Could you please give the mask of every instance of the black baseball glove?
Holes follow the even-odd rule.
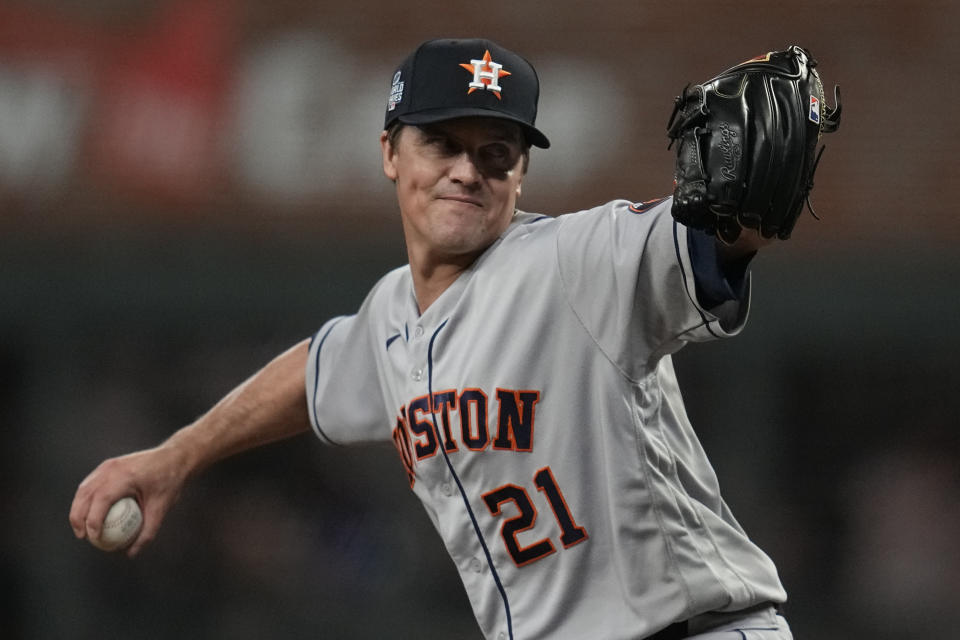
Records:
[[[820,136],[838,129],[841,112],[839,87],[834,87],[834,108],[826,104],[823,87],[812,54],[797,45],[785,50],[767,53],[733,67],[705,83],[684,89],[678,97],[667,128],[671,144],[678,144],[672,214],[681,224],[714,233],[727,244],[735,241],[744,227],[758,230],[764,238],[789,238],[805,202],[816,218],[809,200],[815,170],[824,148],[816,149]]]

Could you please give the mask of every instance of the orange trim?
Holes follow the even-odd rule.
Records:
[[[451,424],[451,411],[456,411],[458,404],[457,389],[449,389],[437,392],[434,392],[432,410],[435,414],[439,412],[443,429],[442,436],[444,442],[443,446],[447,452],[455,452],[459,450],[458,444],[452,433]]]
[[[538,490],[545,494],[556,519],[562,530],[561,541],[565,549],[569,548],[589,538],[586,529],[576,524],[571,511],[550,467],[546,466],[537,471],[533,478]],[[562,506],[564,513],[558,513],[554,495],[551,495],[551,489]],[[544,485],[548,484],[540,479],[541,474],[545,474],[549,481],[550,488]]]
[[[461,428],[461,439],[470,451],[482,451],[486,449],[490,442],[487,411],[488,403],[488,398],[481,388],[467,388],[461,392],[458,400]],[[476,406],[476,410],[471,412],[471,405]],[[474,435],[473,425],[476,425],[476,435]]]
[[[410,437],[406,427],[405,412],[405,407],[401,407],[401,415],[397,415],[396,425],[392,433],[393,444],[397,450],[406,473],[411,490],[414,486],[416,477],[413,454],[411,450],[411,446]]]
[[[437,436],[433,427],[432,419],[421,419],[422,414],[430,415],[430,400],[428,394],[414,399],[408,405],[408,415],[409,427],[415,440],[425,436],[425,440],[419,440],[414,443],[414,449],[418,461],[430,458],[437,454],[438,449]]]
[[[499,450],[512,450],[524,452],[532,452],[535,420],[535,412],[536,404],[540,398],[540,392],[536,390],[516,390],[497,388],[496,392],[498,407],[497,426],[498,424],[497,437],[492,448]],[[518,446],[517,439],[518,430],[525,446]],[[506,399],[508,406],[503,403]]]
[[[509,554],[515,565],[519,568],[541,559],[555,552],[556,548],[549,538],[543,538],[524,547],[520,546],[516,535],[534,528],[538,514],[527,492],[523,487],[513,484],[507,484],[485,494],[482,497],[491,514],[496,517],[501,515],[503,504],[511,500],[520,512],[517,516],[504,520],[500,530],[500,535]],[[531,554],[530,558],[522,560],[517,559],[527,554]],[[520,495],[526,506],[522,505]]]

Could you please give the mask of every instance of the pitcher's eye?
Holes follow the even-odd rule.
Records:
[[[494,144],[492,145],[487,145],[484,149],[487,156],[492,159],[501,159],[509,156],[509,148],[504,144]]]
[[[519,152],[506,143],[494,143],[482,147],[480,151],[480,159],[484,166],[490,170],[502,173],[508,171],[513,168],[519,156]]]
[[[439,134],[429,134],[424,137],[424,145],[429,147],[439,153],[446,156],[456,155],[461,152],[462,147],[454,141],[451,137]]]

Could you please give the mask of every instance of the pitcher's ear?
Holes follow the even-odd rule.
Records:
[[[397,170],[395,161],[396,155],[393,145],[387,131],[383,131],[380,136],[380,141],[382,154],[383,170],[386,177],[395,183],[397,179]]]

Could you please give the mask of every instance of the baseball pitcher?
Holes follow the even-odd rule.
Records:
[[[779,607],[787,599],[773,563],[739,525],[722,498],[716,476],[687,417],[670,356],[687,343],[736,335],[745,325],[750,299],[749,260],[760,247],[790,235],[812,189],[819,138],[839,126],[839,93],[828,107],[812,54],[798,46],[757,57],[681,93],[667,128],[677,152],[674,196],[645,202],[612,201],[588,210],[552,217],[517,210],[531,147],[549,148],[549,140],[536,126],[539,79],[527,60],[487,39],[426,41],[405,59],[390,79],[381,144],[384,175],[394,183],[410,263],[387,274],[375,285],[355,315],[329,319],[310,339],[294,346],[160,446],[103,462],[79,487],[69,518],[77,537],[96,539],[109,505],[127,495],[138,499],[145,515],[142,531],[127,553],[134,556],[152,539],[187,479],[222,457],[309,430],[333,447],[388,439],[462,579],[483,635],[490,640],[691,638],[788,640],[793,637]]]

